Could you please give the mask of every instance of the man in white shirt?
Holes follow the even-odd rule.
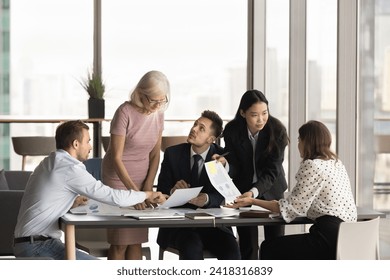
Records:
[[[86,197],[115,206],[131,206],[147,200],[152,203],[161,203],[166,199],[161,193],[148,191],[142,192],[121,190],[117,190],[105,185],[100,181],[96,180],[86,169],[82,162],[86,160],[92,148],[90,142],[89,127],[81,121],[68,121],[58,126],[55,137],[57,151],[53,152],[40,163],[31,176],[27,184],[22,201],[14,234],[14,253],[16,257],[47,257],[55,259],[64,259],[65,253],[64,245],[60,239],[62,233],[57,220],[72,208],[85,203]],[[76,249],[76,259],[96,259],[96,258]]]

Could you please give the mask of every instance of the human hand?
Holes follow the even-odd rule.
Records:
[[[192,204],[198,207],[202,207],[205,206],[206,202],[208,201],[208,197],[207,194],[203,193],[200,193],[198,196],[190,200],[188,203]]]
[[[133,206],[135,208],[133,209],[140,210],[145,210],[147,206],[146,203],[147,202],[141,202],[143,203],[139,203]]]
[[[158,205],[156,204],[161,204],[166,201],[166,200],[168,196],[159,192],[151,192],[150,195],[146,201],[149,205],[152,204],[154,208],[156,206]]]
[[[74,208],[79,206],[86,205],[88,201],[88,198],[85,196],[80,195],[76,197],[73,204],[71,208]]]
[[[234,201],[234,203],[226,204],[225,206],[229,208],[238,208],[248,206],[250,206],[254,204],[254,199],[251,197],[239,196],[241,197],[237,197]]]
[[[226,153],[221,154],[223,155],[215,154],[212,156],[212,159],[218,161],[216,162],[220,162],[225,168],[227,161],[225,157],[229,152]]]
[[[249,191],[244,193],[241,195],[237,197],[239,198],[243,198],[248,197],[249,198],[253,198],[253,192],[251,191]]]
[[[180,189],[189,188],[190,186],[188,183],[183,180],[179,180],[179,182],[178,180],[172,189],[171,189],[170,193],[172,194],[176,189]]]

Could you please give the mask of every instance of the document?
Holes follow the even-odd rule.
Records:
[[[70,213],[75,214],[87,214],[91,215],[120,216],[127,212],[126,211],[130,209],[129,207],[124,207],[124,208],[116,206],[114,206],[99,202],[92,199],[89,199],[86,205],[79,206],[74,208],[70,209]]]
[[[182,218],[186,217],[184,212],[173,209],[162,209],[154,208],[156,209],[135,210],[131,210],[127,211],[124,215],[125,216],[133,218],[140,220],[151,219],[175,219]]]
[[[217,190],[225,199],[225,204],[233,203],[236,197],[242,195],[238,189],[234,184],[223,165],[219,162],[212,160],[213,161],[206,162],[205,165],[207,173],[212,184]]]
[[[185,211],[177,209],[168,209],[148,208],[144,210],[137,210],[132,207],[123,207],[113,206],[90,199],[89,199],[86,205],[81,206],[70,209],[70,213],[74,214],[83,215],[113,216],[126,216],[138,219],[159,219],[184,218]]]
[[[196,211],[201,211],[214,216],[216,218],[230,217],[234,216],[238,216],[240,212],[240,210],[238,209],[229,208],[221,206],[222,207],[216,208],[199,209]]]
[[[196,187],[194,188],[176,189],[170,197],[162,204],[157,207],[158,209],[165,208],[170,208],[184,205],[186,203],[190,200],[198,196],[200,192],[203,187]]]

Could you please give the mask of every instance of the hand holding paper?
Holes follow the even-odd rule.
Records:
[[[149,201],[153,204],[161,204],[165,202],[166,200],[166,196],[160,192],[146,192],[148,193],[147,196],[148,201]]]
[[[225,156],[229,154],[229,152],[226,152],[220,155],[216,154],[212,156],[212,159],[218,161],[216,162],[220,162],[223,166],[226,166],[227,160],[226,162]]]
[[[173,193],[165,202],[158,206],[158,208],[168,208],[175,207],[183,205],[192,199],[198,196],[198,195],[203,187],[195,187],[197,188],[192,188],[176,189]]]
[[[238,208],[247,206],[251,206],[254,202],[253,203],[254,198],[245,196],[246,197],[242,196],[241,197],[234,199],[236,200],[232,202],[234,203],[227,204],[226,207],[233,208]]]
[[[198,207],[203,207],[206,203],[208,199],[207,194],[205,193],[200,193],[199,195],[189,201],[189,203],[194,205]]]
[[[223,166],[220,162],[213,161],[205,162],[205,167],[210,180],[212,184],[221,194],[225,199],[225,204],[233,203],[236,198],[242,194],[240,192],[234,184],[232,180]]]

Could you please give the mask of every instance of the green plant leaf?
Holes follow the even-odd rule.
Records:
[[[102,79],[101,75],[97,74],[93,72],[88,72],[87,74],[87,78],[82,81],[81,84],[83,87],[87,92],[91,98],[102,99],[104,99],[105,87],[105,85]]]

